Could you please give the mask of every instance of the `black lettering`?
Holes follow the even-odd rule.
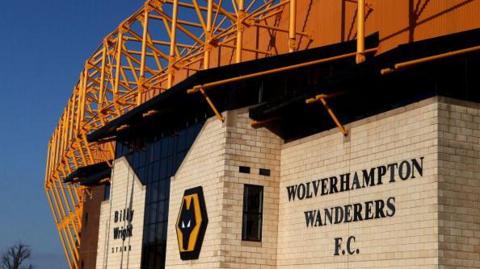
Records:
[[[374,203],[373,201],[369,201],[365,202],[365,218],[363,219],[368,220],[373,219],[373,216],[372,207]]]
[[[287,186],[287,190],[289,202],[292,200],[294,201],[295,199],[297,186],[295,185],[293,186]]]
[[[325,195],[329,194],[328,193],[328,178],[324,178],[322,179],[321,180],[322,191],[321,194],[322,196]]]
[[[407,161],[402,161],[399,166],[399,177],[403,180],[405,180],[409,178],[411,174],[411,167],[409,162]]]
[[[385,204],[384,200],[376,200],[375,203],[375,218],[385,218],[385,214],[384,210]]]
[[[386,205],[389,210],[386,214],[390,217],[394,216],[396,211],[395,206],[395,197],[391,197],[387,199]]]
[[[120,238],[120,230],[117,226],[115,229],[114,227],[114,238],[115,240]]]
[[[368,173],[366,169],[362,170],[363,176],[363,187],[374,186],[375,186],[374,178],[375,172],[374,174],[375,169],[373,168],[372,167]]]
[[[336,207],[335,208],[335,220],[334,224],[338,224],[342,222],[344,217],[343,212],[343,207],[338,206]]]
[[[362,204],[358,203],[356,203],[352,206],[354,206],[354,217],[353,221],[355,222],[357,221],[361,221],[363,220],[362,213]]]
[[[347,223],[351,222],[352,221],[352,217],[351,212],[352,206],[350,203],[349,205],[345,205],[344,208],[344,222]]]
[[[334,251],[334,255],[337,256],[339,255],[341,248],[341,246],[342,238],[338,237],[339,238],[334,238],[335,246]]]
[[[305,216],[306,224],[307,228],[311,226],[313,227],[315,219],[315,213],[318,213],[315,211],[306,211],[304,212]]]
[[[131,225],[129,225],[127,229],[128,233],[128,237],[134,236],[133,235],[133,226]]]
[[[340,175],[340,191],[342,192],[351,190],[350,189],[350,173],[346,173],[348,174],[344,174]]]
[[[310,188],[310,186],[311,182],[307,182],[306,185],[306,190],[307,196],[306,194],[306,199],[308,199],[312,198],[312,194]]]
[[[330,189],[329,193],[333,194],[334,193],[338,193],[338,190],[337,186],[338,180],[336,176],[332,176],[334,177],[330,177]]]
[[[393,164],[388,164],[387,166],[389,170],[390,174],[390,181],[388,182],[392,183],[395,182],[395,168],[398,167],[398,163],[391,163]]]
[[[324,225],[322,224],[321,215],[320,211],[317,211],[315,224],[315,228],[316,227]]]
[[[385,166],[381,166],[377,167],[378,178],[377,179],[377,184],[379,185],[383,184],[382,179],[382,177],[386,174],[387,170]]]
[[[355,250],[353,249],[351,244],[353,240],[354,243],[355,241],[356,240],[354,236],[350,236],[347,240],[347,250],[348,254],[352,255],[355,254]]]
[[[423,161],[424,157],[420,157],[420,164],[416,159],[412,159],[413,170],[412,173],[412,178],[415,178],[415,171],[416,171],[421,175],[419,176],[423,176]]]
[[[327,220],[328,218],[328,223],[331,224],[333,223],[333,217],[332,219],[333,212],[333,208],[329,208],[331,209],[324,209],[325,217],[325,225],[327,225]]]
[[[355,172],[353,177],[351,190],[358,189],[362,188],[360,184],[357,172]]]
[[[305,187],[306,186],[302,183],[303,184],[299,184],[297,188],[297,196],[299,200],[303,200],[305,197],[306,192]]]
[[[315,180],[317,181],[313,181],[312,183],[314,195],[315,197],[318,196],[318,192],[320,185],[320,180]]]

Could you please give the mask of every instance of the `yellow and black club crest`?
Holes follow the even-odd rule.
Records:
[[[198,259],[206,229],[208,223],[208,219],[202,187],[197,187],[195,188],[185,190],[182,201],[176,225],[176,229],[180,256],[182,260],[187,260]]]

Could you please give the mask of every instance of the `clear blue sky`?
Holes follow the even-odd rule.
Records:
[[[33,247],[33,261],[38,269],[53,269],[68,268],[43,190],[44,168],[48,140],[64,107],[86,59],[100,43],[103,37],[117,26],[120,22],[143,4],[143,0],[6,0],[1,3],[0,14],[0,176],[0,251],[19,240]]]

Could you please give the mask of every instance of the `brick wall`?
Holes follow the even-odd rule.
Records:
[[[334,129],[285,144],[282,140],[264,128],[251,129],[247,109],[226,112],[224,124],[213,117],[207,121],[171,182],[166,268],[415,268],[480,268],[480,178],[477,174],[479,169],[480,110],[478,105],[435,97],[349,124],[349,137],[343,137],[339,131]],[[423,173],[404,180],[397,178],[392,184],[385,179],[383,184],[301,200],[289,201],[287,187],[314,180],[401,162],[421,159]],[[175,227],[184,190],[198,186],[203,186],[209,221],[199,259],[185,262],[180,259]],[[306,227],[305,211],[391,198],[395,198],[395,214],[389,217],[313,227]],[[129,168],[117,160],[115,164],[111,201],[102,205],[100,235],[97,268],[104,264],[117,268],[120,262],[107,251],[112,248],[102,237],[108,236],[111,229],[109,222],[112,208],[124,206],[127,191],[126,175]],[[264,185],[263,242],[242,242],[242,213],[244,184]],[[344,251],[347,238],[355,236],[352,246],[355,252],[335,255],[335,239],[341,238]],[[142,191],[134,196],[134,204],[142,208],[146,194]],[[139,268],[140,252],[131,255],[131,268]],[[250,166],[250,173],[239,173],[239,166]],[[270,176],[259,175],[259,168],[270,169]],[[143,222],[140,209],[135,209],[136,217]],[[120,194],[123,203],[116,200]],[[142,227],[139,222],[135,227]]]
[[[226,113],[226,122],[222,123],[215,118],[207,121],[172,181],[171,187],[168,238],[167,243],[167,268],[275,268],[278,209],[279,158],[281,140],[266,130],[254,130],[249,126],[248,111],[244,109]],[[209,222],[199,260],[187,261],[180,260],[175,229],[175,224],[180,207],[181,198],[185,189],[197,186],[202,186],[204,191]],[[245,242],[241,240],[243,193],[244,184],[254,184],[264,186],[264,215],[263,238],[262,242]],[[251,168],[251,174],[239,173],[239,166],[247,166]],[[260,168],[270,169],[271,176],[262,176],[258,173]]]
[[[222,190],[222,181],[224,173],[224,165],[225,129],[221,122],[213,118],[206,122],[175,175],[171,181],[167,239],[166,268],[219,268],[219,263],[221,259],[221,254],[219,250],[221,242],[221,217],[223,193]],[[175,227],[183,196],[185,189],[192,188],[198,186],[202,186],[209,220],[200,256],[198,260],[188,261],[182,261],[180,258]]]
[[[227,129],[225,163],[225,174],[223,191],[224,195],[222,217],[222,243],[221,250],[224,256],[221,268],[276,268],[277,236],[280,164],[280,151],[283,141],[279,138],[264,128],[254,130],[250,125],[251,121],[248,116],[248,109],[232,111],[227,114]],[[242,228],[243,194],[245,184],[260,185],[264,187],[262,241],[256,242],[242,241]],[[239,166],[245,166],[250,167],[250,174],[239,173]],[[270,176],[259,175],[260,168],[270,170]]]
[[[439,106],[439,211],[439,251],[440,268],[480,268],[480,105],[448,99],[443,99]]]
[[[281,156],[280,211],[278,227],[278,268],[438,268],[438,217],[437,180],[438,166],[437,155],[438,105],[433,98],[421,102],[397,109],[356,122],[347,126],[350,133],[348,137],[343,137],[337,129],[321,133],[284,145]],[[423,176],[412,179],[334,194],[298,201],[289,202],[286,187],[290,185],[361,170],[420,157],[424,157]],[[394,217],[306,228],[305,211],[387,198],[395,197],[396,211]],[[359,254],[347,255],[334,255],[335,249],[334,238],[341,237],[344,245],[348,236],[356,236],[352,247],[359,250]]]
[[[81,241],[79,253],[80,253],[80,263],[82,269],[94,269],[96,265],[98,237],[99,227],[100,210],[100,206],[103,200],[104,196],[104,188],[103,184],[102,186],[95,186],[90,189],[90,194],[85,202],[84,206],[84,210],[82,218]]]
[[[126,158],[122,157],[114,161],[112,172],[111,192],[109,201],[103,202],[101,206],[99,235],[97,264],[96,269],[109,269],[128,268],[133,269],[140,268],[143,233],[144,212],[146,188],[140,181],[129,164]],[[114,239],[114,229],[117,228],[127,227],[130,223],[133,228],[133,235],[124,239]],[[134,211],[132,221],[122,219],[115,222],[115,211],[122,211],[125,209],[130,209]]]

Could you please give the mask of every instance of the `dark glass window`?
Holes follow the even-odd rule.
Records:
[[[104,188],[104,192],[103,201],[109,200],[110,196],[110,190],[111,185],[108,183],[109,184],[105,184]]]
[[[88,212],[85,212],[84,219],[84,226],[85,228],[88,224],[88,216],[89,218]]]
[[[142,255],[142,269],[150,269],[165,268],[165,260],[169,202],[170,186],[170,179],[176,172],[201,129],[203,125],[203,121],[199,121],[182,129],[159,134],[146,134],[146,137],[121,138],[117,139],[116,158],[125,156],[141,181],[145,184],[147,193],[146,197]]]
[[[242,240],[249,241],[262,241],[262,228],[263,206],[263,186],[251,185],[244,185],[243,212],[242,236]]]

